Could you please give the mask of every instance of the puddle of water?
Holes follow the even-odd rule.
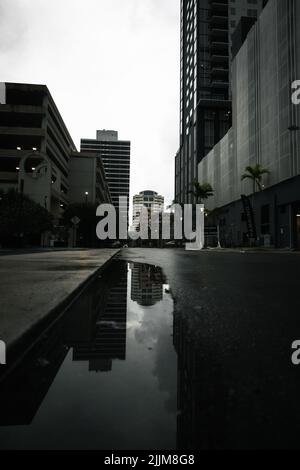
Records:
[[[115,261],[104,275],[98,278],[69,310],[41,339],[28,356],[0,386],[1,411],[0,416],[0,449],[103,449],[107,450],[138,449],[176,449],[177,394],[177,357],[173,344],[173,300],[161,270],[153,266]]]

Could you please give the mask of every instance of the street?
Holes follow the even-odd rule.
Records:
[[[0,386],[0,399],[7,404],[0,420],[0,448],[37,449],[168,449],[179,450],[224,449],[299,448],[300,414],[299,390],[300,384],[300,368],[292,364],[292,342],[300,339],[299,308],[299,255],[295,253],[247,253],[228,251],[187,252],[181,249],[123,249],[59,320],[35,342],[34,347]],[[43,262],[49,265],[57,259],[55,253],[43,253]],[[74,270],[64,270],[64,283],[69,283],[74,275]],[[17,263],[17,257],[7,257],[7,265]],[[95,251],[92,265],[96,267],[97,256]],[[83,251],[80,262],[85,264]]]
[[[290,253],[247,253],[197,252],[189,253],[182,250],[129,250],[122,253],[123,259],[160,265],[169,281],[175,301],[174,339],[178,357],[178,400],[181,411],[178,420],[177,436],[179,448],[299,448],[300,414],[299,390],[300,386],[300,369],[291,364],[291,346],[293,341],[300,338],[299,255]]]
[[[72,2],[68,1],[5,0],[0,3],[2,80],[0,91],[0,450],[100,450],[100,465],[197,465],[206,450],[300,450],[300,97],[300,2],[295,0],[145,0]]]

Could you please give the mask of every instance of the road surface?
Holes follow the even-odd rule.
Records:
[[[295,253],[186,252],[179,249],[152,250],[142,249],[130,249],[122,251],[122,257],[127,260],[155,264],[162,267],[170,285],[175,301],[174,324],[174,342],[178,357],[178,402],[181,412],[178,417],[178,449],[251,448],[300,448],[300,366],[296,367],[291,362],[292,342],[300,338],[300,256]]]

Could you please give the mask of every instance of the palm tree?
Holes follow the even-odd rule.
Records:
[[[196,203],[200,203],[200,204],[205,200],[214,195],[214,191],[212,187],[209,183],[200,184],[197,180],[193,180],[193,190],[189,191],[188,194],[193,194],[196,200]]]
[[[256,184],[259,189],[260,192],[263,188],[262,183],[262,179],[264,174],[270,174],[270,172],[268,169],[264,168],[259,164],[257,164],[253,166],[247,166],[246,168],[246,172],[242,175],[241,180],[243,181],[246,179],[250,179],[253,183],[253,193],[257,192],[256,191]]]
[[[168,205],[166,209],[169,210],[171,209],[176,205],[182,206],[180,207],[183,209],[184,204],[180,202],[178,202],[175,198],[170,205]]]

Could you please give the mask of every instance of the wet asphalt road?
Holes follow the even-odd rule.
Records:
[[[178,356],[178,407],[177,445],[179,449],[265,449],[300,448],[300,366],[291,365],[292,342],[300,337],[300,255],[291,253],[276,253],[186,252],[180,249],[152,250],[142,249],[125,249],[121,255],[125,260],[155,264],[162,267],[170,285],[175,301],[174,324],[174,343]]]

